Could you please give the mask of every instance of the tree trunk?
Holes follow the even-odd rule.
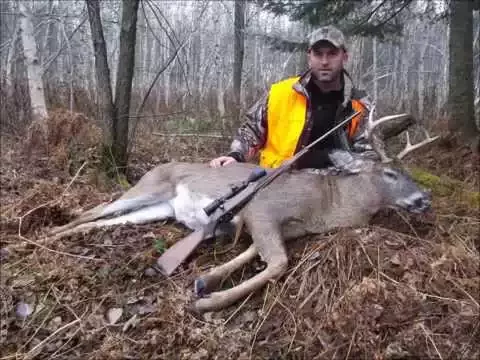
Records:
[[[235,0],[234,23],[234,57],[233,80],[234,109],[234,121],[239,122],[240,112],[241,90],[242,71],[243,67],[245,32],[245,10],[246,2],[243,0]]]
[[[113,143],[113,134],[111,130],[115,121],[115,112],[112,93],[110,71],[108,65],[107,52],[100,15],[100,8],[98,0],[86,0],[94,50],[96,77],[96,82],[98,103],[100,111],[101,122],[104,134],[103,139],[106,150],[111,148]]]
[[[425,55],[427,47],[428,42],[424,42],[426,44],[418,45],[419,49],[419,59],[418,82],[417,86],[418,102],[418,117],[424,122],[424,103],[426,94],[425,87],[425,76],[426,78],[425,69]]]
[[[134,73],[137,13],[138,12],[139,0],[123,0],[122,5],[122,15],[120,37],[120,46],[118,68],[115,95],[115,99],[116,121],[113,127],[113,145],[112,149],[114,157],[121,172],[125,173],[128,158],[127,147],[128,149],[129,126],[129,122],[132,82]]]
[[[473,82],[473,2],[469,1],[456,0],[452,0],[450,4],[451,17],[450,18],[450,29],[449,50],[450,54],[449,65],[449,130],[453,132],[459,131],[464,139],[470,144],[473,145],[478,133],[475,123],[474,111]]]
[[[372,42],[373,55],[372,53],[373,61],[373,67],[372,71],[373,73],[372,77],[373,83],[373,100],[374,104],[378,104],[378,82],[377,77],[379,76],[378,72],[377,61],[377,41],[376,37],[373,37]]]
[[[7,93],[9,97],[12,97],[13,95],[13,65],[16,54],[16,46],[18,35],[19,30],[19,26],[16,24],[13,34],[7,57],[5,68],[2,68],[2,76],[5,76],[5,84],[7,87]]]
[[[47,111],[44,93],[44,89],[42,79],[42,70],[39,58],[37,52],[37,47],[34,36],[34,29],[30,10],[26,7],[24,2],[19,2],[20,22],[20,35],[22,40],[23,50],[25,58],[28,85],[32,115],[32,120],[40,122],[46,135],[48,131],[46,121]]]

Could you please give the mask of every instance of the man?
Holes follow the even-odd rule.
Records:
[[[321,141],[298,161],[296,168],[321,168],[331,165],[327,153],[334,148],[353,150],[364,149],[362,127],[370,109],[365,92],[355,88],[349,75],[344,69],[348,56],[343,33],[333,26],[325,26],[315,31],[309,36],[307,53],[309,69],[300,76],[288,78],[273,84],[270,89],[247,113],[247,120],[239,129],[237,135],[231,145],[231,152],[226,156],[221,156],[211,160],[210,165],[214,167],[225,166],[234,162],[244,162],[252,160],[258,155],[261,167],[274,168],[356,111],[362,111],[344,129],[340,130]]]

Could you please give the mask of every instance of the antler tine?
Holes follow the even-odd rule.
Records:
[[[389,121],[396,120],[404,118],[411,116],[405,113],[401,114],[393,115],[383,117],[375,121],[373,120],[375,109],[375,105],[373,105],[368,118],[366,129],[366,136],[368,141],[371,145],[373,149],[379,156],[382,162],[387,163],[393,161],[393,159],[387,156],[385,149],[385,145],[380,137],[376,135],[375,130],[379,125]]]
[[[373,130],[379,126],[379,125],[389,121],[403,119],[408,118],[411,116],[409,114],[403,113],[401,114],[400,114],[385,116],[375,121],[369,116],[368,124],[369,130],[368,128],[369,133],[373,132]]]
[[[405,148],[396,156],[399,160],[403,159],[406,155],[413,151],[418,149],[439,139],[439,136],[437,136],[431,137],[427,130],[427,129],[422,126],[422,129],[426,137],[426,139],[414,145],[412,145],[410,141],[410,137],[408,131],[406,131],[406,143],[407,141]]]

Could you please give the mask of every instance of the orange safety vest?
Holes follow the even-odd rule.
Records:
[[[267,139],[264,147],[260,152],[260,166],[268,168],[275,168],[281,165],[283,161],[293,156],[306,121],[307,105],[307,100],[305,96],[292,88],[293,84],[298,81],[299,77],[294,77],[272,84],[268,99],[267,116]],[[358,115],[349,123],[348,130],[348,136],[352,138],[365,112],[365,107],[359,100],[352,100],[352,106],[355,111],[363,111]]]

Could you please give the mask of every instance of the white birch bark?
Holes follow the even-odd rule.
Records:
[[[22,41],[27,73],[27,79],[32,111],[33,120],[44,120],[48,114],[45,100],[44,89],[41,75],[42,71],[41,65],[38,57],[36,44],[34,36],[34,31],[31,12],[26,6],[24,2],[19,2],[20,24],[19,30]],[[46,131],[46,122],[44,125]]]

